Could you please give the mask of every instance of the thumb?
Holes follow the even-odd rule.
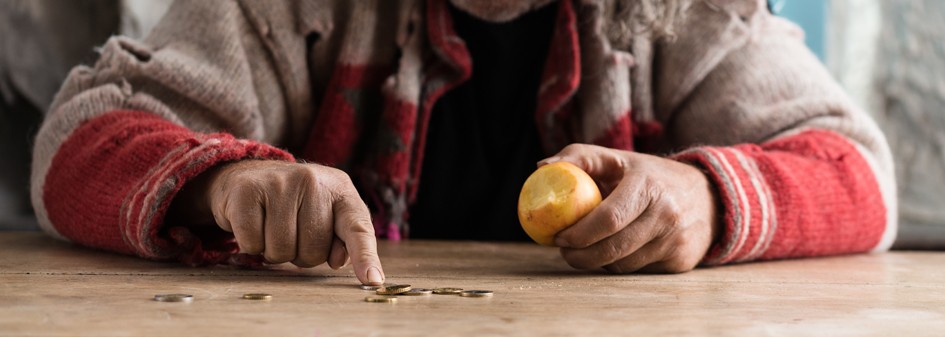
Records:
[[[345,244],[356,275],[362,284],[380,285],[384,283],[385,276],[377,253],[376,240],[373,227],[367,207],[355,191],[354,193],[347,193],[333,204],[334,222],[335,233]]]

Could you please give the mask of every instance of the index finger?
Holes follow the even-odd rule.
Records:
[[[378,257],[373,225],[370,219],[370,214],[367,207],[355,191],[342,194],[333,204],[334,222],[335,233],[344,243],[347,250],[357,277],[363,284],[382,285],[384,281],[384,274]]]
[[[537,165],[540,167],[544,165],[560,161],[567,161],[577,166],[583,170],[595,180],[601,182],[605,182],[616,181],[622,178],[625,171],[629,164],[622,155],[620,150],[612,149],[595,145],[574,143],[569,145],[553,156],[539,161]]]

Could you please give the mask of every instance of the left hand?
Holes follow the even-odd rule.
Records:
[[[571,162],[586,171],[599,185],[604,198],[600,205],[576,223],[557,234],[555,244],[561,247],[561,254],[570,265],[580,269],[602,268],[615,273],[645,272],[666,273],[678,273],[692,270],[704,257],[718,232],[717,203],[712,186],[703,172],[695,167],[665,158],[590,145],[571,144],[554,156],[539,162],[539,166],[558,161]]]

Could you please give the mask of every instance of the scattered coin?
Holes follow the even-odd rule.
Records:
[[[377,295],[397,295],[405,293],[411,290],[411,285],[386,285],[376,290]]]
[[[433,293],[436,294],[441,294],[452,295],[459,294],[464,290],[460,288],[435,288],[437,289],[433,289]]]
[[[433,289],[419,288],[415,288],[405,293],[403,293],[403,295],[412,296],[420,296],[429,295],[433,293]]]
[[[272,299],[272,295],[264,293],[247,293],[242,296],[242,299],[251,300],[265,300],[267,301]]]
[[[384,286],[370,285],[360,285],[360,287],[362,290],[375,291]]]
[[[158,294],[154,296],[154,301],[165,302],[186,302],[188,303],[193,301],[193,295],[187,294]]]
[[[377,303],[396,303],[397,299],[396,297],[391,297],[373,296],[369,296],[364,299],[366,302]]]
[[[493,296],[493,291],[487,290],[465,290],[460,293],[460,296],[465,297],[489,297]]]

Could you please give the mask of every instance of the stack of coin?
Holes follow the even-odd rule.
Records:
[[[379,295],[398,295],[403,294],[411,290],[411,285],[386,285],[379,288],[375,291]]]
[[[424,288],[415,288],[405,293],[403,293],[403,295],[412,296],[420,296],[429,295],[433,293],[433,290]]]
[[[433,293],[435,294],[446,295],[454,295],[459,294],[464,290],[461,288],[446,287],[444,288],[437,288],[433,289]]]
[[[412,288],[411,285],[401,284],[387,284],[380,286],[361,285],[360,288],[364,290],[374,290],[378,296],[370,296],[364,299],[368,302],[383,303],[394,303],[397,295],[406,296],[421,296],[433,294],[446,295],[458,295],[462,297],[469,297],[484,298],[493,296],[493,291],[487,290],[465,290],[461,288],[449,287],[444,287],[431,289],[423,288]]]

